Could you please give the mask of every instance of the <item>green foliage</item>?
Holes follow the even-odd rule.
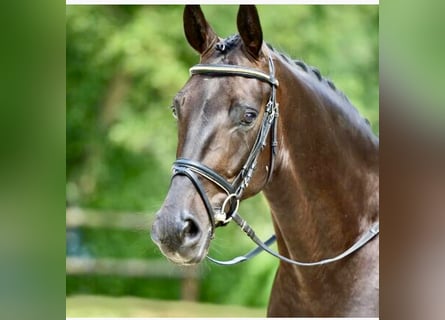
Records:
[[[171,164],[174,160],[177,140],[175,120],[171,116],[169,108],[172,98],[188,79],[188,67],[198,62],[198,56],[187,44],[182,31],[182,6],[68,6],[66,10],[67,106],[67,204],[113,211],[138,211],[153,214],[161,205],[169,184]],[[281,6],[263,5],[258,7],[265,40],[279,50],[318,68],[342,90],[365,117],[369,119],[375,132],[378,132],[378,6]],[[205,276],[200,287],[201,301],[266,306],[277,261],[263,254],[253,262],[231,267],[221,267],[205,262]],[[178,281],[112,279],[104,277],[67,277],[67,293],[97,293],[115,295],[131,294],[155,298],[178,299]],[[134,257],[159,257],[160,253],[150,241],[148,232],[116,232],[84,230],[84,240],[90,254],[97,256]],[[253,246],[236,227],[230,225],[218,231],[210,253],[216,257],[232,257],[248,250]],[[202,8],[214,29],[221,37],[236,33],[236,6],[217,6],[207,5]],[[266,203],[261,195],[242,204],[241,212],[255,227],[264,239],[273,232]]]

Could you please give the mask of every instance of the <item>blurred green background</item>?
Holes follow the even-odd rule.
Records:
[[[133,231],[78,229],[80,247],[72,254],[93,257],[138,258],[161,258],[161,254],[149,238],[150,221],[162,202],[169,186],[171,165],[175,158],[176,138],[176,124],[169,109],[172,99],[187,80],[189,67],[198,62],[198,56],[185,40],[182,27],[182,6],[76,6],[66,7],[66,178],[66,195],[67,207],[77,207],[109,212],[140,212],[147,220],[147,225]],[[277,49],[320,69],[321,73],[332,80],[371,123],[375,134],[379,132],[378,46],[379,6],[296,6],[260,5],[258,9],[263,29],[263,38]],[[203,266],[203,277],[199,284],[199,301],[260,307],[266,306],[277,263],[272,257],[262,254],[254,260],[234,267],[221,267],[206,261]],[[157,299],[180,300],[180,281],[173,279],[120,278],[109,276],[82,276],[66,275],[66,294],[92,294],[118,296],[127,295]],[[211,247],[212,257],[231,258],[252,248],[250,241],[233,225],[218,230]],[[261,237],[265,238],[273,232],[266,202],[260,195],[243,203],[240,212],[255,228]],[[202,7],[207,19],[218,34],[223,37],[236,33],[236,20],[237,6],[215,6],[207,5]]]

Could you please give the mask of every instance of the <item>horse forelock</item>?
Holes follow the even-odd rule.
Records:
[[[235,34],[223,39],[216,44],[215,47],[216,50],[222,53],[227,53],[225,52],[230,51],[235,47],[241,42],[241,39],[239,35],[237,34]]]

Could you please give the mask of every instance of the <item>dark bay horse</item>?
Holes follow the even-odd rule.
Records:
[[[378,221],[379,191],[379,140],[372,132],[369,125],[343,95],[315,69],[299,61],[293,61],[263,42],[259,17],[255,6],[240,6],[237,19],[238,35],[223,39],[218,37],[207,22],[199,6],[186,6],[184,13],[184,30],[189,44],[200,53],[200,64],[191,68],[191,77],[174,99],[173,111],[178,123],[178,148],[170,189],[152,227],[152,238],[169,260],[179,264],[197,264],[206,257],[215,228],[233,219],[249,233],[236,212],[239,201],[263,191],[269,203],[279,251],[281,255],[293,260],[316,261],[335,256],[349,248]],[[378,316],[379,280],[379,240],[377,235],[355,252],[339,261],[310,267],[280,261],[271,294],[268,309],[268,316]]]

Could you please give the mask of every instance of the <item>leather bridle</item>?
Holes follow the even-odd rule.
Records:
[[[191,75],[202,74],[213,76],[239,76],[257,79],[271,84],[271,93],[266,107],[264,116],[254,144],[245,163],[237,176],[231,183],[212,169],[198,162],[189,159],[181,158],[177,159],[173,165],[173,177],[177,175],[183,175],[188,177],[193,183],[204,203],[213,228],[217,226],[226,224],[232,219],[233,213],[237,211],[239,203],[244,191],[248,186],[257,164],[257,160],[261,152],[266,145],[266,141],[271,128],[271,153],[266,184],[270,181],[272,174],[277,144],[276,136],[277,130],[278,105],[276,101],[276,90],[278,83],[274,76],[274,67],[271,57],[269,63],[270,74],[268,75],[260,71],[250,68],[234,65],[220,64],[222,65],[204,64],[200,64],[196,65],[190,69]],[[223,203],[220,211],[215,213],[210,203],[202,185],[196,174],[210,181],[226,192],[227,196]],[[229,209],[228,213],[225,209]]]
[[[362,247],[379,233],[379,226],[378,222],[352,246],[336,257],[314,262],[301,262],[287,258],[273,251],[269,247],[276,239],[274,234],[264,242],[257,237],[254,231],[244,219],[237,212],[244,191],[248,186],[257,165],[257,161],[261,151],[266,147],[266,142],[269,132],[271,136],[270,141],[271,153],[266,184],[270,181],[274,166],[277,144],[278,104],[276,100],[276,90],[280,83],[275,77],[273,60],[269,56],[269,74],[255,69],[235,65],[221,64],[197,64],[190,69],[190,75],[202,74],[210,76],[238,76],[260,80],[271,85],[271,92],[255,142],[243,167],[232,183],[210,168],[201,163],[190,159],[180,158],[174,162],[172,180],[176,175],[185,176],[192,182],[203,202],[211,223],[211,236],[213,236],[214,230],[217,226],[225,225],[232,220],[236,222],[245,233],[256,243],[258,247],[246,254],[227,261],[222,261],[206,256],[209,260],[222,265],[232,265],[251,259],[263,250],[280,259],[289,263],[301,266],[315,266],[337,261],[349,255]],[[210,181],[224,191],[227,195],[219,211],[215,213],[203,185],[198,176]]]

